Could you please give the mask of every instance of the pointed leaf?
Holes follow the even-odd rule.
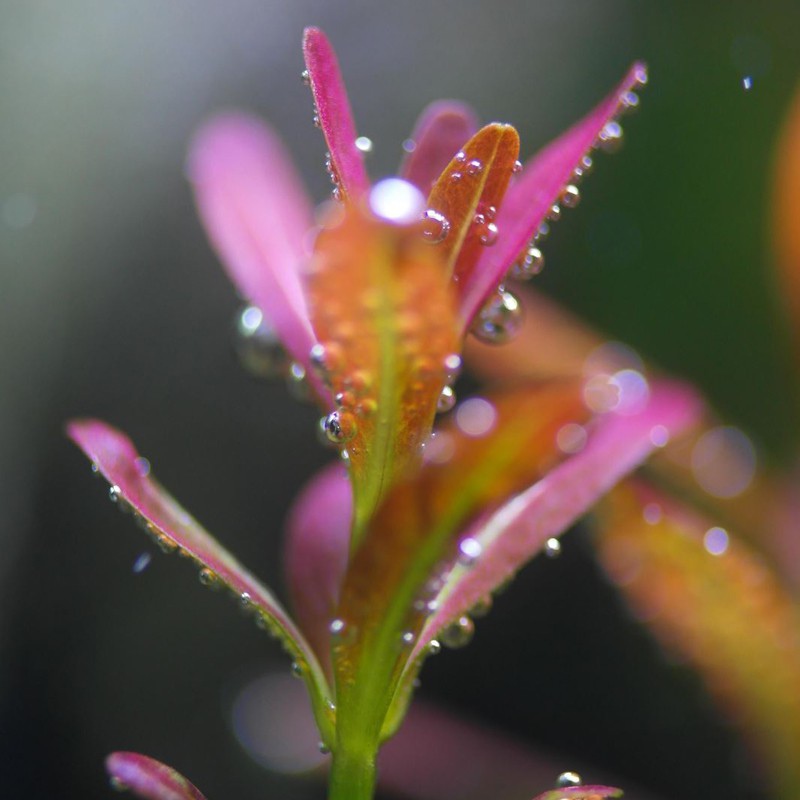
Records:
[[[294,502],[287,524],[288,535],[285,552],[285,573],[295,615],[307,638],[328,673],[330,665],[330,644],[329,625],[335,615],[342,580],[347,566],[352,518],[352,490],[343,464],[333,464],[313,478]]]
[[[200,567],[202,581],[212,587],[226,585],[239,600],[245,610],[252,610],[259,625],[280,638],[285,649],[298,664],[308,687],[323,736],[330,735],[330,720],[328,716],[329,689],[321,668],[312,649],[277,599],[185,511],[149,474],[149,463],[139,455],[131,441],[123,434],[105,423],[95,420],[78,420],[70,423],[67,430],[70,437],[92,461],[94,469],[104,476],[112,486],[110,496],[124,510],[131,510],[165,552],[177,551],[190,558]]]
[[[354,198],[363,194],[369,189],[369,181],[364,166],[362,154],[356,146],[357,133],[348,97],[335,52],[330,42],[322,31],[312,26],[304,31],[303,52],[318,119],[329,149],[332,170],[340,190],[345,197]]]
[[[702,410],[701,401],[690,388],[672,383],[660,382],[652,385],[650,400],[638,413],[628,415],[611,412],[597,418],[582,449],[558,465],[539,481],[504,505],[488,519],[479,521],[467,534],[481,544],[482,554],[475,564],[455,566],[437,599],[437,609],[428,620],[415,648],[414,657],[423,655],[426,646],[445,628],[483,600],[509,579],[542,548],[547,540],[564,532],[582,516],[625,475],[640,466],[657,447],[653,434],[655,428],[664,436],[677,436],[696,421]]]
[[[321,344],[320,361],[325,378],[339,406],[338,437],[346,451],[354,492],[354,546],[361,537],[365,523],[379,500],[395,479],[419,458],[420,447],[430,432],[438,399],[446,378],[445,360],[457,347],[455,313],[451,286],[442,269],[437,250],[424,243],[416,226],[402,226],[381,221],[354,205],[336,215],[320,233],[308,283],[314,328]]]
[[[107,771],[115,788],[121,791],[129,791],[144,800],[205,800],[204,795],[190,782],[175,770],[152,758],[132,752],[115,752],[108,756],[105,763]]]
[[[410,140],[413,149],[407,154],[400,169],[400,176],[412,183],[426,195],[430,193],[434,183],[457,153],[473,135],[477,129],[477,119],[473,110],[465,104],[455,101],[442,100],[432,103],[424,110],[416,124]]]
[[[338,718],[343,726],[359,726],[370,735],[377,736],[393,692],[401,669],[410,654],[415,638],[424,621],[425,601],[435,596],[437,572],[456,557],[456,536],[471,518],[535,481],[559,456],[555,435],[565,424],[584,421],[587,414],[580,397],[579,385],[572,383],[524,389],[492,399],[474,398],[461,404],[454,414],[454,422],[438,433],[427,449],[428,459],[421,470],[389,491],[370,523],[367,535],[352,559],[344,581],[338,615],[351,635],[344,634],[333,649],[341,711],[348,716]]]
[[[800,616],[792,598],[759,557],[729,533],[651,489],[632,482],[617,489],[599,508],[598,544],[601,561],[637,613],[670,651],[679,653],[701,672],[712,694],[744,729],[768,768],[767,773],[781,798],[796,798],[800,792]]]
[[[257,119],[241,114],[232,114],[211,120],[195,136],[188,155],[187,170],[194,189],[197,206],[209,237],[231,279],[244,297],[263,311],[293,359],[308,367],[308,355],[315,341],[308,316],[299,270],[308,255],[303,242],[312,224],[311,209],[301,184],[281,143],[267,125]],[[324,390],[317,384],[317,393],[324,397]]]
[[[482,251],[487,247],[482,238],[494,248],[494,235],[485,227],[490,223],[494,226],[496,209],[500,207],[511,177],[519,152],[519,138],[515,129],[508,125],[494,123],[484,127],[470,139],[449,163],[434,185],[428,200],[429,209],[441,215],[446,221],[443,240],[436,245],[446,263],[448,274],[453,274],[458,284],[461,298],[472,277],[471,273]],[[480,214],[483,219],[482,225],[475,217]]]
[[[647,81],[644,65],[636,63],[630,70],[618,87],[588,115],[532,158],[509,190],[497,216],[498,240],[494,247],[486,249],[462,290],[462,316],[466,322],[471,320],[497,285],[501,282],[513,263],[524,251],[555,203],[558,203],[566,186],[573,181],[576,169],[581,169],[581,162],[600,138],[607,124],[614,120],[632,99],[632,91]]]

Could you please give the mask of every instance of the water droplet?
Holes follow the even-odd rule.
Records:
[[[542,241],[548,237],[550,231],[550,225],[544,220],[539,226],[532,240],[534,244]]]
[[[481,161],[476,159],[468,162],[465,169],[466,173],[470,176],[475,176],[481,173],[483,169],[483,165]]]
[[[464,151],[458,151],[454,157],[454,160],[459,163],[464,163],[466,160],[466,155]]]
[[[337,410],[328,415],[324,421],[324,430],[329,440],[336,445],[341,445],[351,440],[357,434],[357,422],[354,414],[343,410]]]
[[[329,747],[321,740],[318,745],[319,752],[324,755],[328,755],[331,751]]]
[[[321,128],[322,126],[321,120],[319,115],[315,113],[312,118],[312,124],[317,128]]]
[[[401,645],[404,647],[410,647],[414,644],[416,637],[413,631],[405,631],[401,636]]]
[[[706,551],[715,556],[721,556],[726,552],[729,546],[729,536],[726,530],[720,527],[712,527],[705,532],[703,539],[703,544]]]
[[[605,124],[598,138],[597,146],[606,152],[611,153],[615,152],[621,147],[623,139],[623,130],[621,125],[615,120],[611,120]]]
[[[301,72],[301,79],[303,83],[307,86],[311,86],[311,77],[309,71],[306,69]]]
[[[570,209],[574,208],[580,203],[580,193],[578,187],[572,184],[568,184],[565,188],[562,193],[560,201],[563,206]]]
[[[471,329],[472,333],[482,342],[489,344],[504,344],[518,333],[522,325],[524,312],[520,302],[514,294],[500,287],[476,316]]]
[[[145,570],[151,562],[152,558],[151,554],[147,552],[144,552],[138,556],[133,565],[132,570],[135,574],[139,574]]]
[[[448,385],[454,384],[460,374],[462,366],[462,359],[458,353],[448,354],[444,359],[443,364],[445,372],[445,380]]]
[[[340,638],[344,635],[346,628],[346,624],[344,620],[338,618],[331,621],[329,625],[329,632],[333,637]]]
[[[157,545],[162,552],[168,555],[174,553],[178,548],[177,543],[169,537],[163,534],[157,534],[155,540]]]
[[[294,661],[291,663],[290,670],[294,677],[303,679],[304,675],[304,669],[302,665],[298,661]]]
[[[450,230],[450,222],[443,214],[433,209],[427,209],[423,215],[422,234],[426,241],[432,244],[436,244],[443,241],[447,236]]]
[[[456,423],[463,433],[472,437],[478,437],[485,436],[493,429],[497,419],[497,412],[495,408],[487,399],[476,397],[462,402],[455,411]]]
[[[488,615],[492,606],[492,596],[488,594],[476,602],[470,610],[469,616],[475,618],[482,618]]]
[[[287,387],[290,395],[297,400],[305,402],[311,400],[311,392],[306,377],[306,371],[302,364],[298,362],[292,362],[287,372]]]
[[[274,329],[264,317],[260,309],[254,306],[246,306],[237,314],[235,322],[235,346],[236,354],[242,366],[252,375],[258,378],[270,378],[280,375],[285,371],[287,360],[286,354]]]
[[[642,87],[646,85],[648,81],[648,76],[647,69],[644,65],[640,65],[636,70],[635,79],[638,86]]]
[[[100,477],[100,469],[99,465],[95,462],[91,462],[90,469],[92,473],[95,477]]]
[[[466,646],[471,640],[474,634],[474,624],[468,616],[464,615],[457,620],[442,631],[441,640],[442,644],[452,649],[457,649]]]
[[[249,592],[242,592],[238,598],[238,602],[240,610],[243,614],[248,614],[254,612],[256,606]]]
[[[427,646],[427,651],[428,655],[438,655],[441,651],[441,644],[437,639],[432,639]]]
[[[610,386],[618,390],[618,400],[613,407],[613,411],[624,416],[631,416],[639,413],[648,405],[650,394],[649,381],[636,369],[623,369],[613,374],[609,380]]]
[[[745,91],[749,91],[753,85],[753,80],[752,76],[745,76],[742,80],[742,86]]]
[[[556,435],[556,444],[561,451],[566,454],[575,454],[583,450],[586,444],[588,436],[584,427],[575,423],[568,423],[560,428]]]
[[[463,174],[459,171],[455,171],[450,174],[450,175],[449,179],[453,182],[457,182],[461,180],[463,176]]]
[[[634,91],[628,91],[623,94],[620,99],[620,105],[624,111],[631,111],[636,110],[639,106],[639,97]]]
[[[199,582],[204,586],[213,590],[219,589],[221,585],[221,581],[218,575],[211,569],[206,566],[199,571],[198,576]]]
[[[512,168],[512,174],[518,174],[522,171],[523,167],[522,161],[516,160]]]
[[[358,136],[355,141],[355,147],[362,153],[367,154],[372,152],[373,148],[373,143],[371,139],[365,136]]]
[[[459,549],[458,560],[461,565],[466,567],[470,567],[474,565],[480,557],[483,549],[481,544],[477,539],[470,537],[465,537],[459,544]]]
[[[414,152],[416,148],[416,143],[413,139],[407,138],[409,139],[404,140],[402,144],[402,148],[405,152],[410,154]]]
[[[541,273],[544,267],[544,257],[539,247],[531,246],[525,252],[521,258],[513,265],[510,273],[512,278],[519,280],[527,280]]]
[[[259,629],[267,632],[272,638],[276,638],[280,632],[273,619],[266,613],[259,612],[255,616],[254,620],[256,625]]]
[[[559,538],[552,537],[547,539],[544,546],[545,555],[549,558],[555,558],[561,555],[562,548]]]
[[[452,387],[446,385],[443,388],[437,401],[437,413],[446,413],[453,409],[456,402],[456,395]]]
[[[665,446],[669,443],[670,435],[669,431],[667,427],[661,424],[653,426],[650,432],[650,440],[653,445],[660,448]]]
[[[108,492],[110,502],[117,504],[122,497],[121,490],[119,486],[115,484],[110,486]]]
[[[134,460],[134,467],[139,476],[143,478],[149,476],[151,469],[150,463],[148,459],[140,456]]]
[[[407,181],[397,178],[386,178],[375,184],[369,193],[368,199],[370,210],[378,217],[389,222],[402,225],[410,224],[418,219],[423,213],[425,206],[425,198],[417,187]]]
[[[496,243],[499,233],[497,225],[493,222],[486,222],[480,226],[479,240],[482,245],[487,246],[491,246]]]
[[[567,788],[582,785],[582,779],[579,774],[573,771],[568,771],[559,775],[555,783],[556,788]]]
[[[547,220],[551,222],[556,222],[560,220],[561,216],[561,210],[560,205],[556,203],[551,206],[546,216]]]

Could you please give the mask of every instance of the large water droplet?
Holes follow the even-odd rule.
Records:
[[[252,375],[259,378],[270,378],[283,374],[287,363],[286,354],[274,329],[264,317],[260,309],[254,306],[246,306],[237,315],[235,322],[235,350],[240,363]]]
[[[436,244],[443,241],[447,236],[450,230],[450,222],[443,214],[433,209],[427,209],[423,215],[422,234],[426,241],[432,244]]]
[[[340,445],[349,441],[357,434],[357,423],[355,415],[349,412],[342,410],[337,410],[328,415],[325,419],[324,424],[325,433],[330,441],[335,444]]]
[[[508,341],[519,332],[523,321],[523,308],[515,295],[501,287],[476,316],[471,331],[481,341],[488,344],[502,344]]]
[[[566,208],[573,209],[580,203],[580,192],[576,185],[571,184],[566,186],[561,195],[560,203]]]
[[[525,252],[521,258],[513,265],[510,273],[512,278],[519,280],[527,280],[541,273],[544,267],[544,257],[539,247],[531,246]]]
[[[440,637],[442,644],[450,648],[455,649],[461,648],[467,645],[471,640],[474,634],[474,625],[472,621],[468,616],[464,615],[446,628],[445,628]]]
[[[580,775],[573,771],[568,771],[559,775],[556,781],[556,788],[567,788],[582,785],[582,779]]]

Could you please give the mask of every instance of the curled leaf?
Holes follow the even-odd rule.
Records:
[[[115,752],[108,756],[105,763],[107,771],[115,788],[121,791],[129,791],[144,800],[205,800],[204,795],[190,782],[174,769],[152,758],[132,752]]]
[[[133,513],[165,553],[177,551],[193,560],[201,569],[200,576],[204,583],[213,587],[226,586],[238,600],[244,610],[252,611],[258,624],[280,639],[284,647],[298,665],[311,695],[317,721],[324,736],[330,735],[329,700],[330,694],[325,677],[313,650],[283,607],[270,591],[251,574],[208,533],[150,476],[149,462],[141,458],[130,439],[114,428],[98,420],[75,420],[68,425],[68,435],[92,461],[94,469],[102,474],[111,485],[110,496],[120,507]]]
[[[330,154],[332,173],[340,191],[351,199],[365,193],[370,186],[364,165],[362,155],[356,145],[357,133],[346,89],[341,75],[337,57],[330,42],[322,31],[310,26],[304,31],[303,50],[310,86],[314,99],[316,117],[325,137]]]
[[[319,235],[307,282],[314,329],[320,343],[316,363],[338,405],[336,416],[329,419],[328,435],[346,452],[354,493],[353,546],[361,539],[365,524],[384,492],[412,464],[418,462],[420,450],[432,427],[436,406],[447,376],[446,358],[456,351],[457,337],[452,289],[442,270],[438,252],[423,241],[416,226],[402,226],[381,220],[353,204],[345,210],[339,208]]]

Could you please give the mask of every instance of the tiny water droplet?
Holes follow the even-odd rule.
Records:
[[[544,220],[539,226],[533,238],[533,243],[538,243],[546,239],[550,232],[550,228],[549,224]]]
[[[255,604],[251,596],[248,592],[242,592],[238,598],[238,603],[242,613],[247,614],[253,612],[255,608]]]
[[[291,662],[290,671],[294,677],[302,679],[304,676],[304,669],[302,665],[296,661]]]
[[[551,206],[547,214],[547,220],[551,222],[556,222],[560,220],[561,216],[561,210],[560,205],[556,203]]]
[[[625,111],[632,111],[637,109],[639,105],[639,97],[634,91],[628,91],[623,94],[620,99],[620,104]]]
[[[483,343],[492,344],[502,344],[507,342],[519,332],[523,321],[523,308],[515,295],[504,289],[499,289],[477,315],[471,329],[472,333]]]
[[[426,241],[432,244],[436,244],[443,241],[447,236],[450,230],[450,222],[443,214],[433,209],[427,209],[423,215],[422,234]]]
[[[511,273],[511,277],[518,280],[528,280],[541,273],[544,267],[544,257],[539,247],[531,246],[525,252],[521,258],[512,266]]]
[[[523,165],[521,161],[520,160],[516,160],[512,168],[512,174],[518,174],[522,171],[523,167]]]
[[[433,639],[428,643],[427,650],[428,655],[438,655],[441,651],[441,644],[437,639]]]
[[[136,471],[140,477],[147,477],[151,471],[151,467],[150,463],[148,459],[140,456],[134,460],[134,466]]]
[[[306,69],[301,72],[301,79],[303,83],[307,86],[311,86],[311,77],[309,71]]]
[[[324,426],[325,432],[328,438],[333,444],[340,445],[345,443],[354,438],[357,433],[357,424],[355,415],[349,412],[342,410],[337,410],[328,415],[324,421]]]
[[[449,178],[452,182],[456,182],[460,181],[463,177],[463,173],[459,171],[455,171],[450,174],[450,178]]]
[[[294,399],[305,402],[311,400],[311,394],[306,375],[306,371],[302,364],[298,362],[292,362],[289,367],[286,380],[289,393]]]
[[[636,83],[641,87],[645,86],[648,82],[648,74],[647,69],[644,65],[640,65],[637,69],[635,76]]]
[[[549,558],[556,558],[561,555],[562,549],[560,541],[558,538],[552,537],[545,542],[544,549],[545,555]]]
[[[446,628],[444,630],[441,635],[441,643],[452,649],[457,649],[466,646],[471,640],[474,634],[474,625],[472,621],[468,616],[464,615]]]
[[[468,162],[465,169],[466,173],[470,176],[474,176],[478,175],[482,172],[483,168],[483,163],[479,160],[475,159]]]
[[[371,139],[365,136],[358,136],[355,141],[355,147],[362,153],[367,154],[372,152],[373,148],[373,143]]]
[[[405,631],[401,637],[401,643],[403,647],[411,647],[414,643],[416,637],[413,631]]]
[[[452,387],[446,385],[443,388],[437,401],[437,413],[446,413],[453,409],[456,402],[456,395]]]
[[[151,562],[152,558],[151,554],[148,552],[144,552],[136,558],[132,567],[132,571],[136,574],[139,574],[145,570]]]
[[[470,610],[469,615],[474,618],[482,618],[488,615],[492,606],[492,596],[488,594],[476,602]]]
[[[477,539],[470,537],[465,537],[459,544],[459,550],[458,561],[463,566],[470,567],[474,565],[480,557],[482,553],[482,545]]]
[[[448,385],[454,384],[460,374],[462,366],[462,360],[460,355],[456,353],[447,355],[444,359],[443,364],[445,372],[445,380]]]
[[[560,203],[566,208],[573,209],[580,203],[580,193],[578,187],[572,184],[566,186],[562,193]]]
[[[597,145],[606,152],[611,153],[615,152],[621,147],[623,139],[623,129],[619,122],[612,120],[605,124],[602,131],[599,136]]]
[[[344,620],[338,618],[333,620],[332,620],[329,626],[329,631],[332,636],[339,638],[343,636],[346,629],[346,624]]]
[[[94,476],[96,477],[100,477],[100,469],[99,465],[95,462],[92,462],[90,466],[91,471]]]
[[[199,582],[204,586],[213,590],[219,589],[221,585],[221,582],[217,574],[211,568],[204,567],[199,571],[198,576]]]
[[[753,85],[753,80],[752,76],[745,76],[742,80],[742,86],[745,91],[749,91]]]
[[[556,781],[556,788],[567,788],[582,785],[582,779],[580,775],[573,771],[568,771],[559,775]]]
[[[169,537],[163,534],[157,534],[155,540],[158,547],[163,553],[168,555],[174,553],[178,548],[177,543]]]
[[[464,151],[461,151],[457,152],[454,158],[456,162],[462,163],[466,161],[466,155]]]
[[[321,740],[318,745],[319,752],[324,755],[328,755],[331,751],[329,747]]]
[[[313,126],[317,128],[321,128],[322,126],[321,120],[319,115],[315,113],[312,118],[312,122]]]
[[[117,504],[120,500],[122,496],[120,487],[116,484],[110,486],[108,492],[110,502]]]
[[[410,154],[414,152],[416,148],[416,143],[413,139],[407,138],[409,139],[404,140],[402,144],[402,148],[405,152]]]
[[[254,306],[245,306],[236,316],[234,329],[235,337],[235,351],[241,365],[253,376],[259,378],[272,378],[284,373],[287,362],[287,356],[274,329],[264,317],[260,309]]]

